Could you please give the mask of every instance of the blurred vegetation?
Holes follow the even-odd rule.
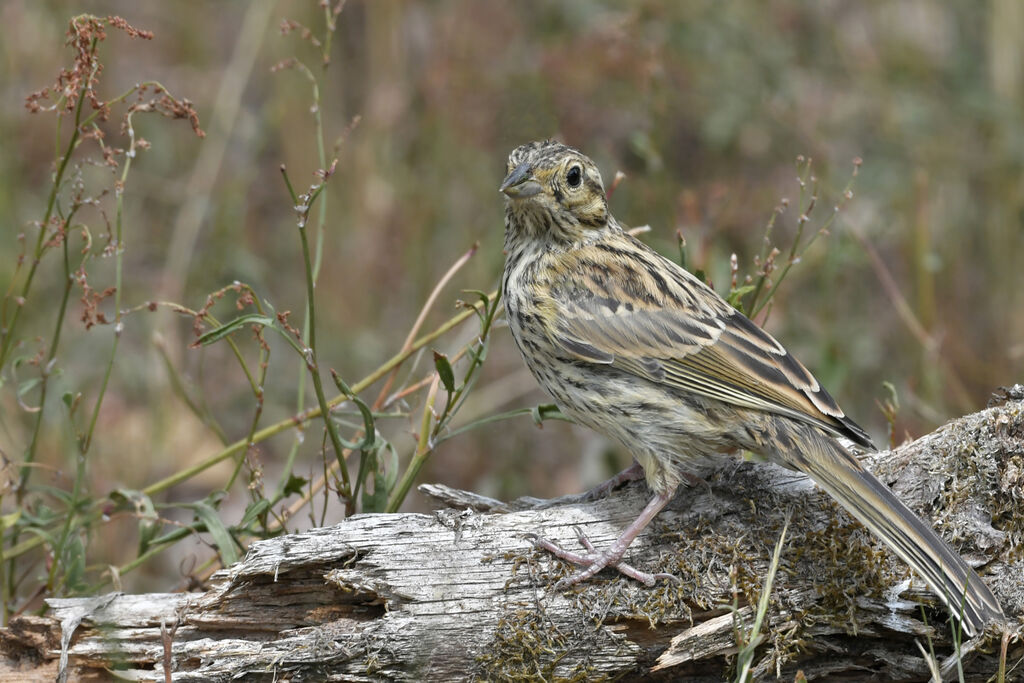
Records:
[[[817,200],[807,228],[819,230],[839,203],[843,211],[797,262],[768,309],[767,326],[818,376],[881,446],[983,406],[993,388],[1019,380],[1024,351],[1024,62],[1024,6],[1012,0],[940,5],[921,1],[822,2],[614,2],[348,1],[336,21],[315,2],[250,3],[11,0],[0,5],[0,213],[7,226],[0,241],[0,286],[20,312],[0,388],[0,452],[7,468],[3,496],[5,612],[40,609],[42,596],[96,590],[122,581],[131,589],[188,587],[257,536],[338,520],[353,509],[388,509],[404,474],[502,497],[555,495],[583,489],[628,462],[591,434],[556,420],[538,430],[527,409],[545,402],[498,320],[493,331],[479,296],[495,289],[501,268],[503,202],[497,191],[509,150],[527,140],[555,136],[596,158],[608,183],[618,169],[628,176],[613,194],[612,210],[625,224],[652,226],[644,238],[665,254],[678,254],[677,230],[685,237],[687,266],[705,271],[720,292],[730,289],[732,253],[739,277],[757,272],[767,223],[784,259],[800,224],[800,177],[816,176]],[[74,265],[87,260],[89,297],[76,280],[60,316],[67,280],[59,242],[42,259],[23,306],[17,304],[56,170],[56,114],[25,109],[26,95],[52,83],[74,54],[64,43],[69,19],[83,12],[120,16],[155,35],[148,41],[111,28],[100,49],[99,97],[105,100],[152,80],[195,107],[206,136],[200,140],[186,123],[136,115],[131,129],[150,146],[135,153],[121,193],[114,191],[129,158],[108,169],[94,140],[85,145],[70,172],[96,201],[81,203],[67,234]],[[334,475],[308,506],[296,504],[348,446],[362,453],[368,491],[355,496],[357,458],[350,459],[351,483]],[[355,391],[330,439],[316,419],[295,430],[289,418]],[[296,335],[308,340],[307,287],[317,263],[315,360],[323,384],[317,393]],[[195,347],[194,317],[209,310],[201,334],[242,315],[252,315],[228,337]],[[467,319],[410,354],[392,377],[386,361],[457,314]],[[129,149],[121,108],[99,126],[109,147]],[[525,415],[441,440],[470,423],[519,408]],[[276,424],[279,433],[246,450],[244,439]],[[55,215],[67,215],[75,187],[64,184]],[[322,185],[315,202],[289,195],[281,164],[298,195]],[[201,466],[240,438],[244,446],[205,470]],[[856,156],[863,159],[849,202],[843,198]],[[309,271],[296,223],[307,223]],[[92,250],[84,254],[80,225],[88,225]],[[73,126],[65,115],[60,139],[66,146]],[[426,505],[413,491],[405,508]],[[120,278],[118,292],[96,299]]]

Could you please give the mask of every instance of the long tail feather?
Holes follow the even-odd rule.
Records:
[[[889,546],[895,553],[923,578],[961,624],[968,635],[973,636],[994,620],[1005,620],[998,601],[974,570],[931,528],[894,495],[892,491],[869,472],[838,442],[812,428],[806,430],[798,440],[801,452],[787,454],[787,461],[810,476],[849,512]]]

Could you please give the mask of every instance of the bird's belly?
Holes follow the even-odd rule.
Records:
[[[672,490],[684,479],[684,473],[694,473],[722,464],[722,454],[740,447],[735,433],[743,428],[736,420],[722,419],[721,407],[696,396],[683,396],[617,369],[558,356],[559,352],[545,341],[525,339],[512,330],[534,377],[567,416],[619,444],[644,467],[648,482],[656,491]]]

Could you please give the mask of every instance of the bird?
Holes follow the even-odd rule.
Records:
[[[844,413],[819,381],[781,344],[694,275],[629,234],[611,214],[600,171],[590,158],[561,142],[546,140],[524,144],[511,151],[500,191],[505,197],[505,260],[501,290],[510,333],[529,370],[566,416],[623,446],[636,461],[620,480],[640,472],[654,495],[638,516],[607,549],[597,550],[581,533],[582,554],[570,551],[539,535],[532,535],[534,545],[583,568],[555,585],[556,590],[586,581],[608,566],[649,586],[669,575],[645,573],[621,561],[628,547],[672,498],[680,484],[691,485],[699,468],[717,465],[737,452],[749,452],[810,477],[926,581],[971,637],[993,622],[1005,620],[997,598],[952,547],[865,468],[839,438],[866,450],[875,450],[868,434]]]

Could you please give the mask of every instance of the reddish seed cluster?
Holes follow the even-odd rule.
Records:
[[[278,312],[276,316],[278,322],[290,333],[298,340],[302,341],[302,334],[297,328],[291,325],[288,321],[291,311],[287,310],[288,311]]]
[[[111,115],[110,103],[101,99],[96,90],[103,67],[98,58],[98,45],[107,38],[106,27],[109,26],[125,32],[129,37],[150,40],[154,36],[153,32],[136,28],[121,17],[109,16],[104,19],[92,16],[83,16],[72,19],[67,34],[67,43],[76,51],[71,68],[61,68],[54,84],[31,93],[26,98],[25,106],[32,113],[57,110],[58,106],[65,112],[73,112],[82,97],[97,114],[97,121],[107,121]],[[129,118],[132,113],[155,111],[170,118],[188,120],[196,135],[204,137],[194,105],[187,99],[178,100],[159,87],[142,84],[137,89],[137,102],[130,106],[122,122],[122,132],[127,132]],[[114,155],[123,150],[104,148],[104,163],[114,166]],[[154,98],[144,102],[144,95],[151,87],[155,92]],[[144,140],[136,142],[137,147],[148,148],[148,142]],[[89,135],[97,139],[102,135],[94,129]]]
[[[321,48],[321,43],[313,34],[309,28],[296,21],[288,19],[283,19],[280,26],[280,31],[282,35],[287,35],[293,32],[298,31],[301,38],[310,42],[314,47]]]
[[[76,52],[71,69],[61,69],[54,85],[29,94],[26,99],[26,108],[33,113],[56,109],[57,103],[44,107],[43,102],[50,100],[52,94],[57,94],[65,111],[73,111],[80,94],[85,90],[85,97],[94,110],[100,112],[99,119],[106,120],[109,116],[109,107],[96,93],[95,88],[103,68],[97,57],[98,44],[107,38],[106,29],[107,25],[123,31],[132,38],[152,39],[154,33],[132,27],[123,17],[109,16],[105,19],[92,16],[82,16],[71,20],[67,33],[67,42]]]
[[[109,25],[123,31],[131,37],[136,38],[141,38],[147,40],[151,40],[154,36],[153,32],[136,28],[130,25],[124,18],[117,16],[108,16],[106,20]]]
[[[98,292],[89,285],[84,268],[80,268],[76,273],[75,278],[83,292],[81,300],[83,306],[81,320],[87,330],[97,324],[105,324],[109,322],[104,313],[98,309],[104,299],[113,296],[116,290],[113,286]]]

